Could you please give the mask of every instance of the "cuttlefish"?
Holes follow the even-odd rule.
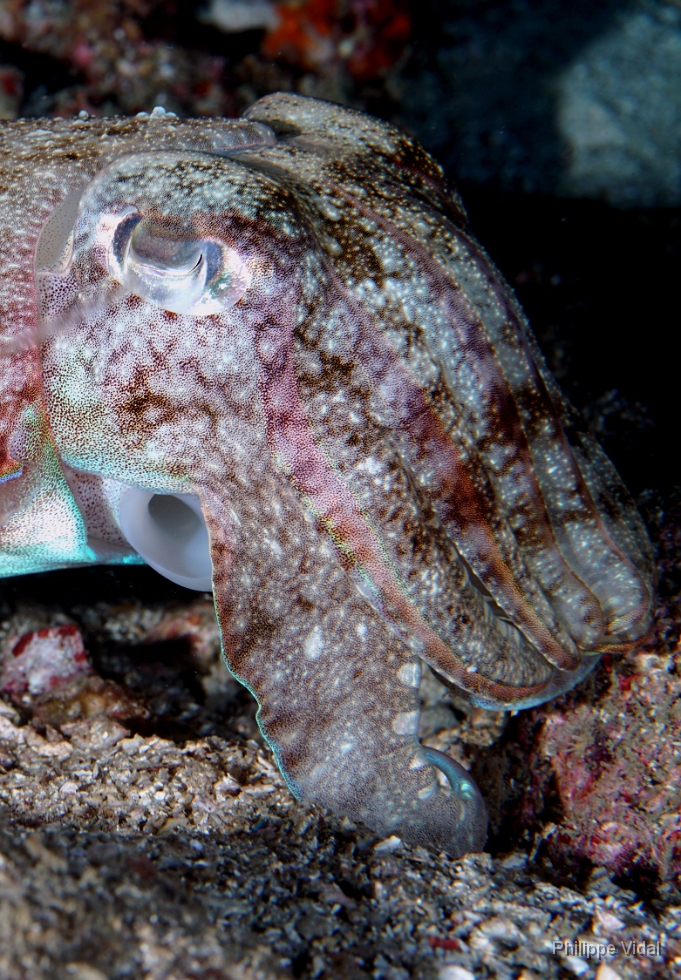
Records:
[[[552,380],[515,297],[470,231],[460,199],[430,156],[399,129],[353,110],[287,93],[256,101],[242,120],[181,120],[161,110],[131,118],[29,120],[5,124],[0,132],[0,575],[8,576],[93,563],[147,562],[182,585],[213,592],[226,664],[259,701],[258,723],[293,794],[365,822],[377,832],[458,855],[484,845],[487,817],[482,797],[466,769],[418,741],[421,662],[483,707],[519,708],[537,704],[577,684],[605,651],[628,651],[650,628],[653,599],[652,553],[642,522],[614,469]]]

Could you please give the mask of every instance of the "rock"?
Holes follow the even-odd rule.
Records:
[[[0,65],[0,120],[11,120],[16,119],[19,113],[19,107],[22,100],[24,78],[23,73],[13,66],[9,65]]]
[[[555,868],[565,867],[585,876],[593,865],[602,867],[645,888],[661,883],[664,891],[681,893],[681,648],[668,653],[648,649],[621,659],[606,656],[592,681],[555,702],[518,715],[509,727],[503,751],[497,745],[478,761],[478,776],[489,789],[488,799],[497,838],[513,826],[516,834],[529,830],[535,833],[535,846],[541,847]]]
[[[274,4],[266,0],[212,0],[207,8],[199,13],[199,18],[202,22],[210,24],[227,33],[237,33],[250,30],[273,29],[279,21]]]
[[[403,0],[383,0],[376,2],[361,0],[284,0],[276,6],[277,22],[265,35],[261,52],[265,58],[283,59],[305,70],[327,75],[342,71],[357,80],[374,80],[400,60],[411,33],[411,21],[408,4]]]
[[[649,2],[618,17],[613,27],[588,45],[558,79],[557,124],[570,152],[559,190],[577,197],[599,197],[618,206],[675,206],[681,202],[681,10],[676,5]]]
[[[48,692],[72,678],[91,669],[86,655],[81,634],[75,625],[63,625],[29,632],[5,642],[2,654],[2,666],[0,670],[0,692],[18,695],[27,691],[32,697]]]
[[[492,184],[512,191],[600,198],[618,206],[671,206],[681,203],[681,10],[673,0],[637,0],[633,3],[545,0],[532,3],[503,0],[480,7],[457,0],[428,0],[416,9],[415,53],[405,75],[403,88],[404,120],[460,181]],[[431,29],[434,18],[442,18],[437,31]]]
[[[0,38],[35,55],[44,55],[63,64],[71,75],[71,84],[53,96],[48,95],[45,86],[39,86],[22,110],[28,115],[75,114],[80,111],[130,114],[159,105],[197,115],[226,113],[232,104],[220,81],[225,59],[199,51],[191,53],[162,39],[147,40],[142,22],[160,5],[159,0],[131,4],[108,0],[74,7],[45,0],[35,0],[31,3],[15,2],[1,5],[0,14]],[[0,77],[0,112],[2,108],[2,82]],[[46,72],[52,72],[47,61]]]
[[[606,655],[590,677],[569,694],[531,710],[515,713],[496,742],[467,760],[488,804],[491,824],[490,842],[493,850],[511,850],[523,839],[532,845],[530,858],[544,863],[548,871],[597,888],[599,875],[615,875],[639,891],[642,898],[678,902],[681,897],[681,549],[681,500],[665,509],[651,507],[648,517],[658,556],[658,605],[654,630],[640,649],[624,656]],[[616,918],[607,919],[608,930],[616,930]]]
[[[40,729],[50,726],[56,728],[85,719],[107,718],[140,727],[149,719],[150,713],[146,706],[122,686],[96,675],[81,675],[36,698],[22,698],[22,706],[30,716],[31,724]]]
[[[149,719],[149,710],[122,686],[94,674],[84,646],[81,632],[74,624],[66,624],[25,632],[18,638],[10,631],[0,649],[0,692],[29,717],[34,728],[42,730],[59,727],[82,719],[108,718],[138,725]]]

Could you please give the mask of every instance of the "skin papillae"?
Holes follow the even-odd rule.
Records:
[[[628,651],[650,628],[653,599],[651,550],[644,528],[614,469],[555,387],[514,296],[468,228],[462,205],[438,166],[417,144],[393,127],[347,108],[281,93],[256,102],[243,120],[185,120],[154,114],[151,118],[31,121],[5,124],[0,137],[1,330],[0,415],[0,574],[10,575],[90,562],[136,561],[118,525],[117,500],[123,487],[199,494],[210,536],[215,602],[227,665],[259,700],[259,722],[292,792],[408,840],[457,855],[484,845],[485,805],[466,773],[418,743],[420,661],[484,706],[523,707],[546,700],[580,680],[603,651]]]

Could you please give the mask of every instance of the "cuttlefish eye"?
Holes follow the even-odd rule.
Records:
[[[219,313],[232,307],[244,296],[252,280],[248,267],[236,251],[223,242],[207,238],[197,238],[174,229],[166,229],[141,216],[136,209],[130,208],[117,218],[112,230],[108,252],[109,272],[130,292],[168,311],[180,314],[205,315]],[[111,220],[102,222],[110,230]]]
[[[204,260],[201,241],[192,240],[177,240],[156,234],[143,223],[137,223],[130,238],[130,247],[129,259],[137,264],[148,268],[150,274],[162,275],[166,272],[179,277],[185,277],[195,271]],[[207,243],[209,247],[214,243]]]

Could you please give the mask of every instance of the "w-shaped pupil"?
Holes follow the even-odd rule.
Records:
[[[140,222],[134,229],[131,241],[131,249],[135,257],[144,264],[153,265],[176,275],[188,274],[198,265],[201,259],[202,250],[201,243],[194,240],[179,240],[160,235]]]

